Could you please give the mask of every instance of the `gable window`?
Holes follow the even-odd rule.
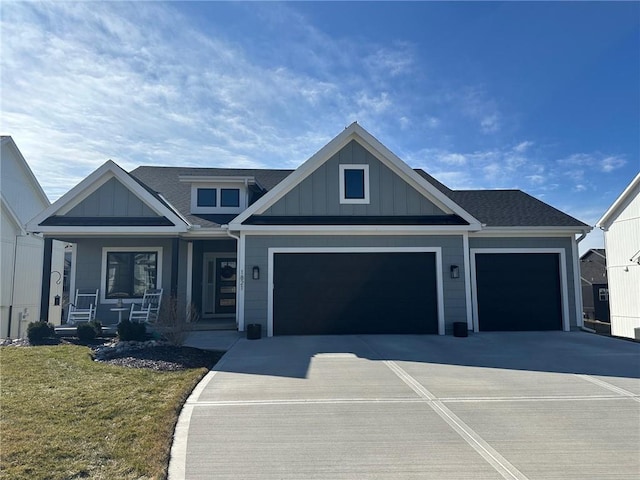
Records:
[[[123,247],[105,247],[103,251],[102,268],[102,284],[103,300],[110,304],[109,300],[115,301],[119,299],[139,299],[143,297],[145,290],[159,288],[159,279],[161,275],[161,247],[139,247],[135,248]]]
[[[220,196],[220,207],[240,207],[240,193],[239,189],[235,188],[230,189],[226,188],[222,188]]]
[[[340,181],[340,204],[369,204],[369,165],[339,165]]]
[[[197,188],[197,207],[217,207],[217,189],[213,188]]]

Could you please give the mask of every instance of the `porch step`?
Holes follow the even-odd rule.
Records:
[[[237,331],[237,325],[235,319],[226,319],[222,320],[203,320],[189,324],[187,329],[193,331],[209,331],[228,330]]]

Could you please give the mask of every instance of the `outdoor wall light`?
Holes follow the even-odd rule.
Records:
[[[450,274],[452,279],[456,279],[459,278],[460,274],[459,270],[459,266],[455,265],[451,265],[450,268]]]
[[[254,266],[252,269],[252,278],[255,280],[259,280],[260,276],[260,270],[258,266]]]
[[[60,306],[60,299],[61,301],[60,295],[55,295],[54,300],[54,306]]]

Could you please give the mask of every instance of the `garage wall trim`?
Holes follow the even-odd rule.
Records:
[[[558,248],[470,248],[471,258],[471,277],[473,304],[473,332],[479,332],[478,295],[476,269],[476,254],[516,253],[537,254],[558,254],[560,258],[560,275],[562,310],[562,323],[563,331],[570,331],[568,296],[568,289],[566,255],[565,249]],[[516,275],[522,273],[515,271]]]
[[[383,253],[387,252],[424,253],[435,253],[436,261],[437,312],[438,320],[438,335],[445,335],[444,306],[443,276],[442,261],[442,251],[441,247],[318,247],[295,247],[289,248],[273,247],[268,249],[268,291],[267,334],[269,337],[273,336],[274,324],[273,326],[274,288],[274,255],[280,253]]]

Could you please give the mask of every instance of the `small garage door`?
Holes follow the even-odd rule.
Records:
[[[438,333],[436,271],[435,253],[386,252],[381,253],[274,253],[273,327],[275,335],[331,334],[407,334]]]
[[[515,331],[562,330],[561,286],[559,268],[559,255],[554,253],[484,253],[475,255],[479,330],[484,331]]]

